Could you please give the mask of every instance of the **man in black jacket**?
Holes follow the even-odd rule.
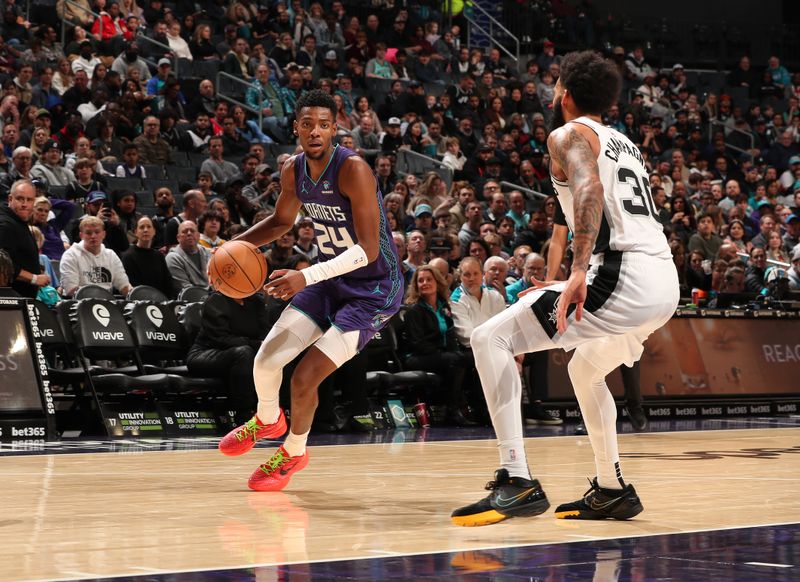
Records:
[[[51,284],[48,274],[40,274],[39,254],[35,240],[27,224],[31,217],[36,196],[36,189],[30,181],[22,180],[15,183],[11,188],[7,205],[0,206],[0,248],[8,253],[14,265],[12,288],[24,297],[35,298],[38,292],[38,287]]]

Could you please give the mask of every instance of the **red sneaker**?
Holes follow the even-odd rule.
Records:
[[[258,440],[266,438],[278,438],[284,435],[287,430],[287,423],[282,409],[280,409],[278,420],[274,423],[265,425],[261,423],[255,415],[249,421],[237,428],[229,432],[219,443],[219,449],[224,455],[231,456],[236,456],[244,454],[252,448]]]
[[[308,451],[302,455],[293,457],[289,456],[282,444],[277,451],[269,460],[254,471],[248,482],[249,488],[256,491],[278,491],[284,488],[288,483],[292,474],[306,467],[308,463],[309,457]]]

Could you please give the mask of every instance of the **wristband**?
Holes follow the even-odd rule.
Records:
[[[337,276],[342,275],[367,265],[369,263],[368,258],[363,248],[358,243],[340,255],[328,261],[321,262],[300,271],[304,276],[307,285],[312,285]]]
[[[30,283],[35,286],[38,286],[37,282],[38,280],[38,275],[32,273]]]

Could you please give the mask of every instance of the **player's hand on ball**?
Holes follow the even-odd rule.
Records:
[[[289,300],[306,286],[306,282],[305,278],[301,272],[296,270],[282,269],[273,271],[270,275],[268,283],[264,287],[267,294],[278,299]]]
[[[583,306],[587,296],[586,272],[580,271],[576,271],[571,274],[563,291],[559,299],[556,311],[557,325],[558,332],[563,335],[566,331],[568,326],[567,318],[569,305],[576,303],[575,320],[581,322],[583,311]]]

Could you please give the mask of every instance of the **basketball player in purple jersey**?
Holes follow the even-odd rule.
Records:
[[[256,357],[253,372],[259,402],[256,416],[221,439],[219,448],[225,455],[239,455],[249,451],[260,438],[279,438],[286,432],[287,424],[283,411],[278,406],[283,367],[309,347],[293,374],[291,381],[291,430],[285,441],[270,459],[255,470],[248,482],[249,488],[260,491],[277,491],[285,487],[292,474],[308,465],[306,442],[318,402],[317,388],[323,380],[358,352],[400,307],[403,294],[403,279],[395,245],[384,213],[377,181],[369,165],[354,152],[332,142],[337,131],[335,102],[330,95],[316,89],[298,99],[294,129],[304,152],[287,160],[281,173],[281,193],[277,201],[275,213],[235,238],[260,246],[269,244],[291,229],[301,208],[313,219],[320,262],[303,271],[275,270],[264,288],[272,296],[291,301],[265,339]]]

